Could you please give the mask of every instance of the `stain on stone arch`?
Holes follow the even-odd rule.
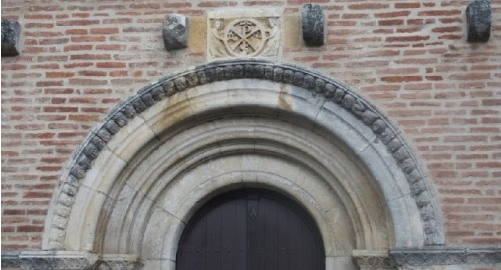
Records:
[[[400,134],[399,130],[380,112],[376,108],[350,88],[330,78],[297,66],[262,60],[248,59],[235,59],[204,64],[173,75],[167,76],[144,87],[135,94],[112,109],[102,121],[91,131],[75,153],[68,171],[61,178],[59,188],[52,202],[53,213],[47,217],[46,229],[50,229],[48,243],[50,249],[60,249],[64,247],[65,230],[81,181],[92,166],[94,161],[116,133],[130,121],[156,103],[174,94],[196,86],[204,85],[212,82],[236,79],[249,79],[266,80],[294,85],[325,98],[327,102],[335,102],[370,128],[377,137],[385,146],[404,174],[417,205],[424,225],[425,245],[439,245],[444,243],[441,215],[434,199],[434,192],[415,155]]]

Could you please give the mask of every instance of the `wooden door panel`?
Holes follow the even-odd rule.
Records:
[[[205,247],[206,251],[206,269],[221,269],[221,256],[222,232],[222,217],[223,213],[222,211],[222,207],[218,207],[213,210],[211,214],[206,216],[207,218],[207,229],[206,233],[207,237],[207,243]]]
[[[224,215],[222,219],[221,232],[222,230],[221,239],[221,270],[232,270],[237,269],[237,263],[236,252],[238,252],[238,248],[235,239],[237,236],[237,232],[235,227],[236,223],[236,215],[237,207],[236,209],[237,202],[231,202],[233,203],[224,204],[220,207]]]
[[[263,190],[249,189],[223,195],[211,201],[197,212],[187,226],[181,238],[178,249],[176,270],[324,270],[324,254],[319,232],[309,216],[296,204],[290,200],[278,194]]]

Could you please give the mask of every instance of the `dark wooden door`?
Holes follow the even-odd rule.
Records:
[[[325,263],[323,245],[317,228],[312,220],[302,208],[291,200],[273,192],[255,189],[248,189],[225,194],[212,200],[199,210],[187,225],[181,237],[177,255],[177,270],[325,270]]]

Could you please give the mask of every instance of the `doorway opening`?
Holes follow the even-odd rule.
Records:
[[[180,240],[176,258],[176,270],[190,270],[194,269],[207,270],[231,269],[254,270],[279,270],[283,269],[296,270],[325,270],[325,254],[319,230],[311,217],[302,207],[292,200],[278,193],[262,189],[244,189],[226,193],[216,197],[200,208],[189,222],[182,235]]]

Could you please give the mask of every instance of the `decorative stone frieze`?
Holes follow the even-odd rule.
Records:
[[[10,268],[19,268],[20,266],[19,256],[20,252],[3,252],[2,250],[1,257],[1,268],[5,269]]]
[[[143,268],[143,264],[136,255],[120,254],[115,254],[113,255],[104,255],[96,264],[95,269],[98,270],[138,270]]]
[[[186,48],[188,44],[188,19],[186,16],[178,14],[170,14],[165,17],[165,21],[163,22],[162,31],[164,43],[167,50],[172,50]]]
[[[209,60],[232,57],[261,57],[274,58],[278,57],[280,53],[281,33],[281,26],[279,14],[271,10],[255,9],[249,10],[225,10],[209,12],[208,16],[207,29],[207,55]]]
[[[432,247],[425,247],[418,249],[412,249],[408,248],[404,249],[389,249],[390,256],[398,266],[422,266],[445,265],[470,264],[501,264],[501,248],[485,248],[481,249],[471,248]]]
[[[56,269],[75,270],[92,269],[97,260],[97,255],[92,253],[65,251],[26,251],[20,253],[18,258],[20,269],[34,269],[41,270]],[[2,263],[3,265],[3,258]]]
[[[19,22],[11,22],[6,19],[2,19],[1,23],[2,27],[1,34],[1,56],[16,56],[20,54],[19,44],[20,42],[20,37],[21,27]]]
[[[106,269],[115,270],[136,270],[141,269],[143,265],[140,261],[137,256],[125,254],[107,255],[100,259],[96,254],[87,252],[57,251],[26,251],[18,253],[2,253],[1,268],[14,268],[34,270],[51,270],[55,269],[62,270],[102,270]]]
[[[325,19],[323,9],[320,5],[308,4],[302,6],[302,13],[301,11],[302,19],[302,33],[303,39],[306,45],[311,46],[322,46],[324,43],[324,29]]]
[[[202,65],[174,75],[168,76],[141,89],[136,94],[114,108],[89,134],[75,154],[68,173],[62,176],[60,187],[52,208],[56,209],[48,220],[47,227],[50,231],[48,246],[52,249],[62,249],[66,233],[65,230],[73,204],[82,180],[93,165],[94,161],[114,135],[131,120],[157,102],[174,94],[196,86],[218,81],[246,78],[252,78],[277,82],[294,85],[302,88],[316,96],[320,95],[327,102],[334,102],[357,118],[360,123],[370,128],[395,161],[405,176],[410,188],[413,197],[419,210],[424,229],[425,245],[444,244],[441,215],[435,202],[433,192],[429,187],[425,176],[407,144],[399,134],[398,130],[386,117],[354,91],[336,81],[329,78],[296,66],[261,60],[241,59],[236,59],[229,61],[221,61]]]
[[[393,261],[389,256],[387,251],[382,251],[360,250],[353,250],[353,258],[358,266],[359,266],[360,270],[397,270],[396,266]]]
[[[467,32],[467,42],[487,42],[490,37],[492,15],[491,14],[491,10],[490,1],[486,0],[475,0],[469,4],[466,10]]]

